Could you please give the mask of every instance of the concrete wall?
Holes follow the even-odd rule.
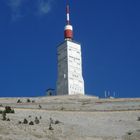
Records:
[[[84,89],[84,82],[82,74],[82,64],[81,49],[81,45],[72,41],[69,41],[67,40],[59,46],[57,51],[58,53],[58,72],[57,89],[57,95],[66,95],[83,94],[83,96],[85,92]]]

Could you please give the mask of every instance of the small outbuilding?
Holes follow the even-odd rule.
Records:
[[[46,90],[46,95],[49,96],[55,96],[56,94],[55,89],[50,88]]]

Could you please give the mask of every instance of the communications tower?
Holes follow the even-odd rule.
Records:
[[[58,60],[57,65],[58,69],[57,86],[57,95],[75,95],[79,94],[83,95],[85,94],[84,87],[84,82],[82,72],[82,63],[81,48],[81,44],[74,41],[73,38],[73,28],[71,24],[70,23],[70,12],[69,5],[67,2],[66,9],[66,25],[64,29],[64,41],[58,46],[57,50]]]

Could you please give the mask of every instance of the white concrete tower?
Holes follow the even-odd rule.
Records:
[[[57,89],[57,95],[75,95],[80,94],[84,95],[85,94],[84,87],[84,82],[82,74],[82,64],[81,49],[81,45],[73,40],[73,28],[71,24],[70,26],[69,10],[69,6],[67,3],[66,12],[67,16],[67,20],[66,25],[64,31],[64,42],[59,45],[57,50],[58,58],[58,70]]]

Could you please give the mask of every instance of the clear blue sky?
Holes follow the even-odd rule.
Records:
[[[84,75],[86,93],[103,97],[105,90],[109,90],[111,93],[116,92],[117,97],[140,97],[140,0],[70,0],[71,16],[71,20],[74,30],[74,39],[82,44],[83,66],[83,77]],[[56,88],[57,70],[57,58],[56,51],[57,47],[63,40],[63,30],[65,23],[65,10],[66,0],[0,0],[0,96],[40,96],[44,95],[47,88]]]

